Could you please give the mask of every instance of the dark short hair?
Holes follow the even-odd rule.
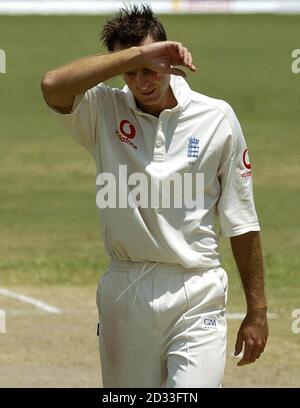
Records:
[[[125,8],[121,8],[118,15],[111,19],[107,19],[102,32],[100,38],[105,47],[110,51],[113,51],[114,47],[117,43],[124,47],[137,45],[149,35],[151,35],[154,41],[166,41],[167,39],[166,33],[161,22],[153,14],[151,7],[145,4],[139,5],[131,5]]]

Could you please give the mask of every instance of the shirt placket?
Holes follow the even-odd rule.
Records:
[[[163,113],[158,119],[157,127],[156,132],[154,144],[153,159],[154,162],[161,162],[165,160],[166,158],[166,137],[165,133],[166,129],[166,125],[167,117],[165,113]]]

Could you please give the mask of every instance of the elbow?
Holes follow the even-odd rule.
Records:
[[[44,98],[48,101],[49,97],[55,92],[55,79],[52,73],[50,72],[48,72],[44,74],[41,81],[41,87]]]
[[[44,99],[47,104],[57,109],[63,113],[70,113],[74,101],[74,97],[68,95],[64,90],[60,81],[55,72],[50,71],[45,73],[42,78],[41,83],[41,88]]]

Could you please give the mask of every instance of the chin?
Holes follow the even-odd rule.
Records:
[[[154,93],[153,95],[145,96],[143,96],[143,100],[142,98],[143,103],[151,104],[155,104],[160,102],[161,98],[162,99],[160,94]]]

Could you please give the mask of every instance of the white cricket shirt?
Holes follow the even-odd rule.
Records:
[[[215,230],[216,215],[219,216],[222,236],[229,237],[260,230],[253,199],[252,176],[247,149],[240,125],[233,110],[227,102],[208,97],[193,91],[182,77],[171,75],[170,85],[178,103],[176,107],[162,111],[158,118],[141,111],[137,106],[133,95],[127,86],[122,89],[112,88],[102,83],[77,96],[71,113],[65,114],[52,110],[78,143],[86,148],[95,159],[97,174],[109,173],[114,176],[123,189],[129,177],[135,173],[143,173],[151,186],[151,181],[158,182],[174,173],[204,174],[204,207],[190,209],[183,205],[179,208],[165,208],[162,204],[155,208],[141,206],[122,208],[110,208],[99,208],[102,235],[108,255],[113,259],[140,262],[150,261],[180,264],[187,268],[198,267],[214,268],[220,265],[217,234]],[[122,171],[122,180],[119,180],[120,165],[126,166],[126,172]],[[97,185],[98,194],[102,187]]]

